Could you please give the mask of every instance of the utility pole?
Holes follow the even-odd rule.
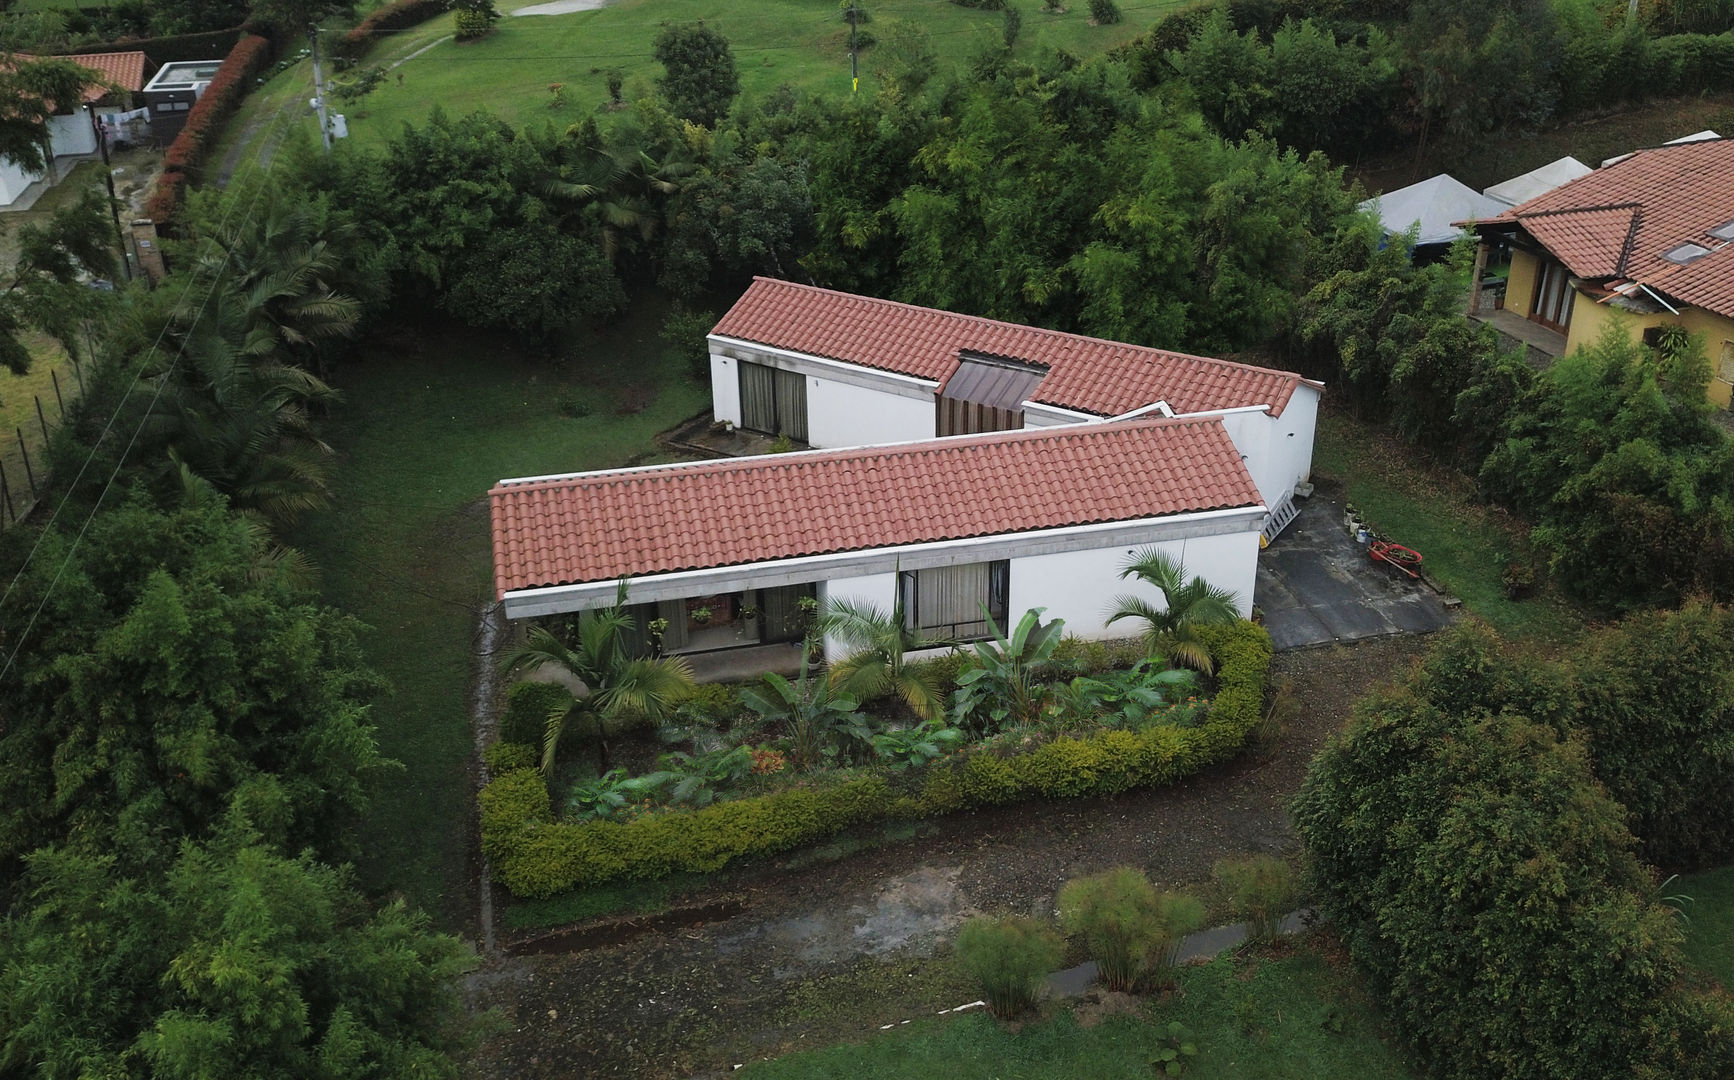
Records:
[[[851,30],[850,39],[850,49],[852,80],[852,93],[858,93],[859,86],[858,69],[857,37],[858,15],[858,0],[851,0],[850,15]]]
[[[316,96],[314,102],[318,114],[323,150],[329,155],[332,147],[332,139],[327,116],[326,93],[318,48],[318,31],[316,26],[310,26],[308,30],[308,38],[314,74]]]
[[[111,214],[121,255],[121,264],[127,280],[132,280],[133,274],[125,240],[118,214],[118,201],[113,180],[113,174],[106,134],[98,121],[94,103],[85,103],[84,107],[88,115],[101,152]]]

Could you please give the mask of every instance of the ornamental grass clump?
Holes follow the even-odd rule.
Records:
[[[969,920],[961,929],[955,947],[960,963],[966,972],[981,983],[988,1008],[997,1018],[1009,1018],[1033,1008],[1038,998],[1042,980],[1060,964],[1064,948],[1058,934],[1050,926],[1030,918],[1017,916],[998,918],[983,916]]]
[[[1069,882],[1059,893],[1058,904],[1062,924],[1069,932],[1082,935],[1098,968],[1100,980],[1110,990],[1130,992],[1155,982],[1172,967],[1181,940],[1203,923],[1203,906],[1197,899],[1182,894],[1158,893],[1141,872],[1126,866]]]
[[[1270,856],[1257,856],[1249,859],[1219,861],[1213,869],[1214,877],[1227,893],[1233,912],[1246,921],[1249,941],[1266,944],[1279,936],[1282,919],[1298,900],[1299,888],[1290,868],[1283,860]]]

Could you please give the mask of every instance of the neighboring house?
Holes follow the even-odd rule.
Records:
[[[1004,628],[1027,608],[1042,607],[1082,638],[1127,634],[1134,628],[1104,625],[1117,594],[1155,591],[1117,577],[1131,553],[1155,545],[1216,585],[1237,592],[1243,614],[1249,614],[1265,507],[1220,416],[1183,419],[1148,418],[849,449],[804,452],[503,481],[491,491],[496,583],[508,619],[557,614],[610,605],[626,579],[641,635],[658,619],[665,651],[692,652],[799,640],[807,619],[801,598],[862,600],[888,611],[899,597],[909,623],[933,635],[966,639],[988,636],[984,611]]]
[[[1610,322],[1618,318],[1635,334],[1675,324],[1705,339],[1715,376],[1709,392],[1713,402],[1728,408],[1734,387],[1734,141],[1718,138],[1674,143],[1639,151],[1473,226],[1484,242],[1503,242],[1512,246],[1512,262],[1504,309],[1554,333],[1556,354],[1593,342]]]
[[[1131,555],[1153,545],[1251,608],[1259,549],[1294,516],[1293,493],[1308,478],[1321,386],[1290,373],[1022,326],[760,278],[709,335],[716,419],[821,448],[787,454],[501,481],[491,492],[497,593],[512,620],[608,606],[625,580],[641,638],[654,629],[664,650],[688,653],[800,639],[816,604],[845,597],[889,610],[899,602],[911,627],[963,640],[987,636],[984,613],[1004,625],[1037,606],[1081,637],[1121,636],[1132,629],[1105,625],[1116,596],[1145,588],[1118,576]]]
[[[1274,510],[1290,505],[1294,488],[1310,475],[1314,429],[1322,386],[1292,373],[1041,329],[759,277],[709,335],[715,419],[817,447],[844,447],[1088,422],[1139,415],[1219,417],[1233,439],[1266,505]]]
[[[1495,216],[1509,205],[1473,190],[1447,174],[1441,174],[1360,203],[1359,209],[1376,213],[1387,236],[1400,236],[1416,228],[1417,258],[1441,256],[1465,231],[1457,222]]]
[[[89,69],[102,79],[86,87],[82,103],[93,108],[52,116],[49,121],[48,140],[49,168],[44,172],[27,171],[10,161],[0,160],[0,206],[8,206],[18,201],[33,184],[41,180],[52,186],[66,171],[54,159],[94,154],[100,149],[92,111],[96,106],[114,105],[131,109],[133,95],[142,89],[150,62],[142,51],[82,54],[51,58],[68,60]],[[21,53],[22,59],[38,59]]]

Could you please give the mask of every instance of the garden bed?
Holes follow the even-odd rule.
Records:
[[[1135,731],[1105,724],[1081,734],[982,742],[937,758],[933,748],[871,769],[823,771],[776,790],[695,809],[645,813],[627,820],[556,820],[543,776],[531,767],[528,754],[500,755],[501,772],[481,793],[483,849],[493,862],[496,880],[516,896],[543,898],[573,889],[619,881],[656,879],[675,872],[712,872],[743,856],[776,854],[831,836],[851,827],[883,821],[911,821],[1032,798],[1107,795],[1169,784],[1234,756],[1263,717],[1265,677],[1272,656],[1268,635],[1259,627],[1244,622],[1200,630],[1219,660],[1215,697],[1201,721],[1187,725],[1156,722]]]

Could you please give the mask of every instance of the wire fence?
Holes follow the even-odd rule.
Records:
[[[50,392],[46,400],[40,392],[30,394],[32,407],[13,413],[9,430],[0,431],[0,529],[9,528],[28,516],[47,487],[48,446],[53,434],[64,421],[68,405],[83,388],[75,365],[73,377],[63,382],[58,367],[49,368]]]

